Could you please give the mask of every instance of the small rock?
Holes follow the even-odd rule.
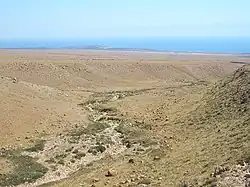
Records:
[[[138,177],[140,177],[142,179],[146,178],[146,175],[142,174]]]
[[[145,151],[142,147],[138,147],[136,151],[141,152]]]
[[[248,178],[245,183],[245,187],[250,187],[250,180]]]
[[[134,159],[129,159],[129,161],[128,162],[133,164],[134,163]]]
[[[115,101],[119,99],[119,95],[115,95],[110,101]]]
[[[143,184],[147,185],[151,184],[151,183],[150,179],[143,179],[137,184]]]
[[[104,183],[105,186],[109,184],[111,182],[107,181]]]
[[[100,179],[98,178],[94,178],[93,181],[95,183],[100,181]]]
[[[127,144],[126,142],[126,147],[129,148],[133,147],[132,146],[132,145],[129,141]]]
[[[155,160],[160,160],[160,157],[159,156],[155,156],[154,159]]]
[[[15,137],[16,141],[20,141],[20,137],[16,137],[16,139]]]
[[[17,83],[17,78],[13,78],[12,81],[13,83]]]
[[[77,154],[79,151],[80,150],[76,149],[72,151],[73,154]]]
[[[142,124],[144,122],[141,120],[135,120],[136,123]]]
[[[108,170],[106,174],[104,175],[107,177],[111,177],[116,175],[116,171],[112,170]]]
[[[132,182],[128,184],[127,187],[135,187],[137,184],[134,182]]]
[[[129,182],[128,180],[124,180],[119,183],[121,184],[125,184]]]
[[[141,184],[137,185],[137,187],[148,187],[148,185],[144,184]]]
[[[245,178],[250,178],[250,173],[246,173],[248,174],[245,174]]]
[[[213,175],[215,178],[218,174],[219,175],[226,171],[226,169],[221,166],[216,166],[218,167],[215,167]]]

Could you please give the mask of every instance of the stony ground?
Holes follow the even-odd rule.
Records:
[[[2,50],[0,54],[0,95],[1,99],[0,106],[1,111],[0,116],[1,123],[0,140],[0,186],[114,186],[147,187],[164,186],[249,186],[250,132],[249,105],[250,91],[249,58],[245,56],[225,55],[156,53],[144,52],[79,51]]]

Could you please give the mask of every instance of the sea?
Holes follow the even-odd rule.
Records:
[[[0,40],[0,48],[3,49],[80,49],[103,50],[116,50],[149,51],[157,51],[180,52],[189,52],[212,53],[231,53],[250,54],[250,37],[147,37],[139,38],[141,37],[119,38],[112,38],[96,38],[62,39],[4,39]]]

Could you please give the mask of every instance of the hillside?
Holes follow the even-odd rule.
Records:
[[[247,179],[244,177],[247,172],[247,166],[233,166],[238,163],[249,162],[250,150],[250,69],[250,65],[245,65],[226,78],[220,81],[210,88],[209,89],[202,99],[200,104],[195,111],[191,112],[185,123],[188,121],[189,127],[186,128],[189,137],[193,137],[196,142],[196,146],[201,148],[197,153],[206,157],[207,166],[214,164],[215,172],[217,171],[219,176],[215,175],[215,178],[208,180],[212,183],[217,183],[218,186],[244,186]],[[218,171],[218,165],[222,171]],[[198,155],[195,159],[199,159]],[[234,168],[230,170],[231,167]]]
[[[216,184],[221,185],[244,186],[248,165],[242,166],[243,162],[248,160],[249,150],[249,66],[231,62],[243,61],[242,57],[231,55],[177,54],[145,52],[58,50],[33,50],[12,50],[8,51],[0,51],[0,95],[1,99],[0,106],[1,111],[0,116],[1,123],[0,140],[0,186],[17,186],[22,187],[45,186],[92,186],[99,187],[108,186],[135,187],[142,186],[153,187],[184,186],[210,186]],[[233,178],[233,174],[241,177]]]

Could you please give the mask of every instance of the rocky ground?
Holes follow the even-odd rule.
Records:
[[[122,186],[138,187],[177,186],[249,186],[250,114],[250,84],[249,59],[244,56],[226,55],[153,53],[149,52],[74,51],[2,50],[0,54],[0,94],[1,100],[0,107],[1,111],[0,118],[1,122],[0,141],[0,186]]]

